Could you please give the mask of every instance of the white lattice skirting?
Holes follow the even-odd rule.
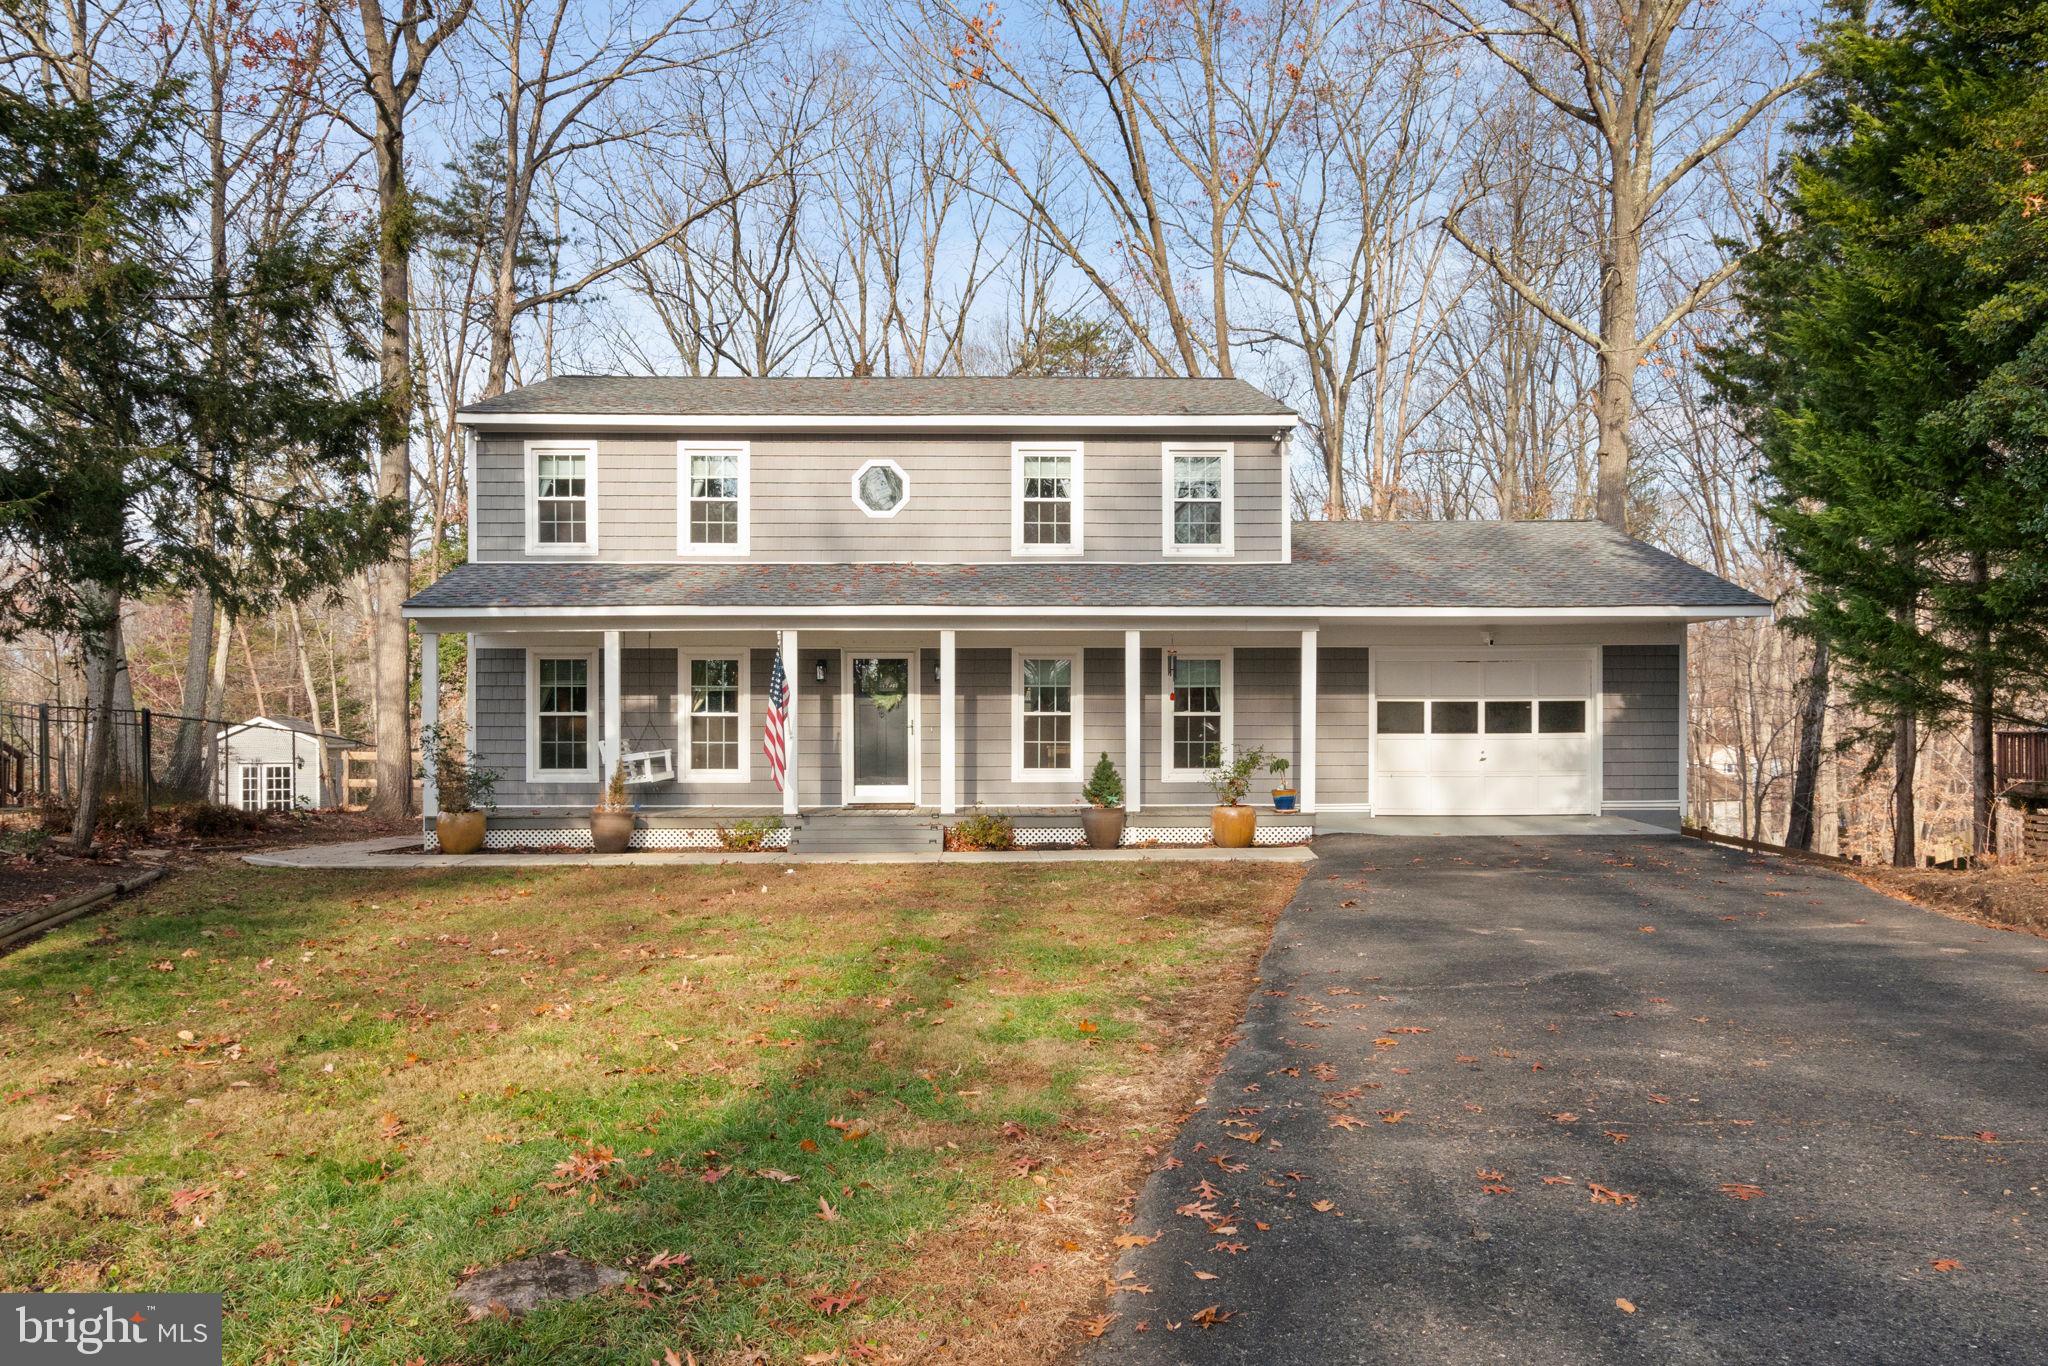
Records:
[[[552,828],[486,829],[484,845],[487,850],[552,849],[587,850],[593,846],[588,826]],[[634,830],[628,846],[632,849],[683,849],[720,850],[724,847],[715,828],[652,828]],[[769,833],[764,842],[767,849],[785,849],[790,843],[790,830],[784,829]],[[425,836],[424,847],[431,852],[439,848],[437,836],[430,832]]]

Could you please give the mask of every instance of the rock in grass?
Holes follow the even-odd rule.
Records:
[[[463,1281],[452,1294],[456,1301],[466,1306],[470,1319],[481,1319],[501,1311],[517,1318],[546,1303],[578,1299],[620,1285],[627,1279],[624,1272],[561,1253],[515,1260],[479,1272]]]

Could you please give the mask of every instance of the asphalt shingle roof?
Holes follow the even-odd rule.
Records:
[[[951,417],[996,414],[1032,417],[1103,416],[1235,416],[1288,417],[1293,411],[1244,381],[1234,379],[971,377],[915,378],[779,378],[563,376],[464,406],[463,415],[532,414],[652,416]]]
[[[655,606],[688,608],[950,606],[1040,608],[1080,607],[1351,608],[1710,608],[1762,606],[1765,600],[1681,559],[1594,522],[1296,523],[1292,563],[1149,562],[1145,563],[801,564],[721,563],[663,564],[489,562],[459,565],[409,601],[408,607],[431,609]]]

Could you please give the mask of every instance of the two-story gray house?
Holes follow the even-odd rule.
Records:
[[[432,671],[440,632],[469,637],[471,744],[502,772],[493,846],[581,844],[602,777],[623,757],[640,810],[639,846],[709,846],[736,817],[779,814],[801,848],[847,847],[844,831],[928,845],[938,822],[975,806],[1012,812],[1027,843],[1072,839],[1086,771],[1106,752],[1125,774],[1131,842],[1206,839],[1206,762],[1216,751],[1256,745],[1290,760],[1300,811],[1261,819],[1262,840],[1298,839],[1321,814],[1620,814],[1674,826],[1683,804],[1686,624],[1771,610],[1747,591],[1594,522],[1331,524],[1290,519],[1287,467],[1294,412],[1237,380],[560,378],[469,406],[470,557],[407,603]],[[791,686],[786,783],[778,789],[762,751],[765,699],[778,650]]]

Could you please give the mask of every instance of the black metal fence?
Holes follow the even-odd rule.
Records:
[[[189,717],[143,709],[100,709],[47,703],[0,702],[0,807],[69,806],[75,803],[83,776],[91,723],[105,716],[110,726],[110,793],[139,803],[146,817],[158,802],[175,798],[199,798],[224,804],[228,797],[226,768],[220,761],[221,736],[229,724],[220,718]],[[189,774],[176,774],[173,763],[179,732],[188,724],[198,727],[197,762]]]

